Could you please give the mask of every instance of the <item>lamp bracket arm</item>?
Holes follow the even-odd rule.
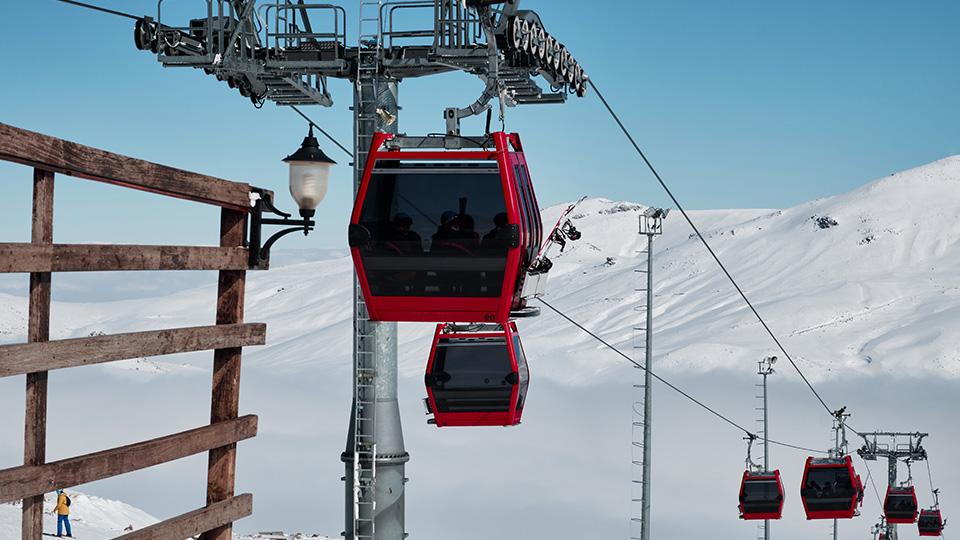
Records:
[[[282,237],[293,232],[303,231],[305,234],[313,228],[309,225],[294,227],[282,230],[276,233],[269,238],[260,249],[260,255],[262,259],[269,259],[269,251],[273,244]]]
[[[273,205],[272,200],[272,196],[267,196],[262,191],[260,201],[262,201],[263,209],[277,215],[282,216],[280,217],[288,218],[292,216],[292,214],[286,213],[278,209]]]
[[[267,269],[269,265],[269,250],[278,239],[294,231],[302,231],[305,235],[315,227],[316,222],[308,217],[300,220],[289,219],[292,215],[279,210],[272,204],[271,197],[263,190],[255,189],[261,196],[256,202],[251,210],[249,218],[249,228],[248,239],[246,243],[249,250],[249,266],[253,269]],[[263,233],[262,229],[263,225],[277,225],[290,227],[273,234],[264,242],[262,241]],[[282,219],[270,218],[263,218],[264,210],[282,217]]]

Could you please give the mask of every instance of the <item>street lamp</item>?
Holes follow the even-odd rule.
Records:
[[[326,194],[329,182],[330,166],[337,164],[321,150],[317,140],[313,135],[312,123],[307,134],[298,150],[281,161],[289,165],[289,188],[291,195],[299,207],[300,220],[289,219],[292,215],[281,211],[274,206],[271,195],[265,190],[258,188],[252,188],[255,201],[250,213],[249,264],[251,268],[266,269],[269,265],[269,250],[276,241],[283,236],[301,229],[306,236],[317,224],[312,218],[315,214],[315,210]],[[273,235],[261,245],[263,224],[289,226]],[[284,219],[266,218],[262,217],[265,210]]]
[[[300,215],[305,218],[313,217],[315,209],[324,197],[327,191],[330,169],[336,162],[327,156],[319,147],[318,141],[313,134],[313,127],[311,123],[308,134],[298,150],[282,161],[290,165],[289,183],[291,195],[297,203],[300,209]]]

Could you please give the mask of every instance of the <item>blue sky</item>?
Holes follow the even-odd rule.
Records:
[[[685,209],[784,208],[847,191],[875,179],[960,153],[960,41],[955,37],[960,4],[952,0],[921,1],[769,2],[646,1],[586,4],[569,0],[523,0],[520,8],[536,10],[547,29],[571,51],[619,115]],[[235,91],[199,70],[162,67],[152,55],[133,46],[133,21],[49,0],[37,0],[4,7],[12,23],[0,38],[0,122],[139,158],[276,190],[287,209],[285,165],[279,160],[295,150],[306,131],[306,124],[294,111],[268,103],[259,111]],[[659,206],[674,206],[592,92],[561,105],[530,105],[507,109],[505,128],[521,133],[541,207],[570,201],[585,195]],[[216,243],[217,212],[193,203],[172,201],[64,177],[58,182],[54,233],[56,242]],[[402,82],[400,86],[400,130],[413,135],[443,130],[442,109],[473,103],[483,86],[473,75],[455,73]],[[280,248],[344,247],[352,192],[349,157],[328,142],[320,142],[337,162],[329,195],[318,210],[321,228],[307,239],[288,237]],[[30,170],[0,163],[9,202],[0,223],[1,241],[28,241]],[[333,108],[306,107],[307,115],[345,145],[351,145],[351,88],[345,81],[332,81]],[[98,0],[97,5],[136,15],[156,13],[156,1]],[[167,0],[177,25],[203,14],[205,2]],[[483,130],[483,118],[463,121],[464,134]],[[356,18],[347,20],[348,36],[355,36]]]

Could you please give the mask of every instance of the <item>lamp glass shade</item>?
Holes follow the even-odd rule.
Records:
[[[327,192],[331,163],[325,163],[298,161],[289,161],[290,175],[289,179],[291,195],[301,210],[314,210],[324,198]]]
[[[323,153],[316,139],[313,135],[313,126],[311,125],[308,135],[295,153],[282,160],[290,166],[290,193],[302,211],[312,214],[327,192],[330,169],[336,162]]]

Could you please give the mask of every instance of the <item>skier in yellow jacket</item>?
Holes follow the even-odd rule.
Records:
[[[68,499],[63,490],[57,490],[58,497],[57,504],[53,512],[58,515],[57,530],[57,537],[63,537],[62,531],[64,523],[66,528],[66,537],[72,537],[70,524],[68,519],[69,511]]]

